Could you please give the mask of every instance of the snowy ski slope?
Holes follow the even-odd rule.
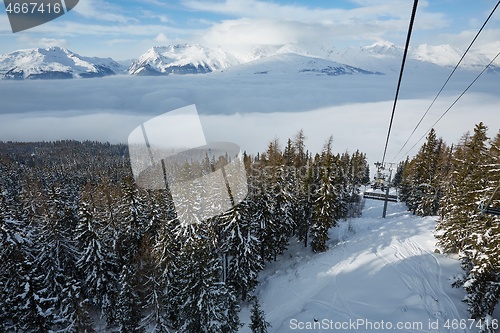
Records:
[[[434,236],[435,219],[417,217],[406,211],[403,203],[389,203],[388,218],[381,219],[383,201],[367,200],[362,218],[339,222],[340,226],[332,230],[329,252],[314,255],[300,244],[292,244],[286,254],[276,262],[268,265],[261,275],[261,284],[257,292],[267,320],[271,324],[270,333],[307,332],[477,332],[475,325],[468,321],[469,316],[466,306],[461,300],[465,294],[462,288],[451,288],[451,282],[462,273],[458,260],[434,252],[436,248]],[[243,307],[241,314],[242,322],[249,323],[250,312],[249,307]],[[246,324],[239,332],[251,332]],[[458,328],[461,322],[467,325],[466,329]]]

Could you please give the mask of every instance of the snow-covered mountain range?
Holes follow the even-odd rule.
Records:
[[[110,58],[83,57],[64,48],[56,47],[40,48],[21,50],[0,56],[0,76],[4,79],[59,79],[99,77],[117,74],[123,72],[123,67]]]
[[[209,48],[196,44],[182,44],[166,46],[155,46],[148,50],[130,65],[127,70],[124,66],[109,58],[93,58],[81,56],[66,49],[57,47],[22,50],[0,56],[0,79],[38,79],[99,77],[121,73],[127,73],[131,75],[148,76],[194,74],[202,74],[227,71],[239,73],[264,74],[286,73],[291,74],[310,74],[334,76],[344,75],[388,74],[399,72],[404,49],[389,42],[378,42],[364,47],[353,47],[342,49],[323,47],[313,53],[294,45],[270,45],[258,47],[246,54],[235,54],[221,48]],[[424,44],[410,49],[406,70],[430,71],[455,65],[464,52],[450,45],[441,45],[435,46]],[[466,70],[483,69],[492,57],[492,52],[483,49],[470,51],[463,61],[460,68]],[[490,70],[500,72],[500,59]]]
[[[219,48],[215,49],[206,48],[200,45],[181,44],[181,45],[160,46],[152,47],[137,60],[133,62],[129,68],[128,72],[133,75],[156,75],[179,74],[192,74],[207,73],[226,68],[239,64],[239,61],[231,54]]]
[[[308,56],[295,53],[275,53],[277,54],[256,58],[255,60],[244,63],[226,70],[227,73],[244,74],[257,74],[262,75],[266,74],[277,75],[284,74],[288,75],[292,74],[309,75],[335,76],[346,75],[382,75],[383,73],[375,71],[370,71],[357,67],[352,66],[326,59]]]
[[[365,69],[380,71],[385,73],[392,72],[399,72],[404,51],[404,48],[389,42],[384,41],[375,43],[371,45],[362,47],[351,47],[344,49],[327,49],[323,48],[318,52],[320,56],[328,59],[354,66],[360,66]],[[424,65],[433,65],[441,67],[454,67],[463,55],[464,51],[447,44],[434,46],[426,44],[422,44],[409,49],[406,68],[422,67]],[[487,49],[479,49],[477,50],[470,50],[460,65],[460,69],[471,70],[483,69],[495,55]],[[500,58],[494,64],[493,69],[498,69],[500,65]]]

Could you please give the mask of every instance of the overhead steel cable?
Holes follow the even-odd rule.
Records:
[[[406,146],[411,138],[418,128],[434,104],[437,99],[440,95],[455,72],[478,37],[500,4],[499,0],[496,5],[491,12],[479,30],[470,44],[467,48],[462,56],[446,80],[421,118],[404,144],[394,157],[393,161],[396,159]]]
[[[415,17],[418,4],[418,0],[414,0],[414,3],[411,16],[404,52],[402,62],[396,93],[392,111],[390,122],[387,135],[383,156],[382,161],[382,165],[384,164],[388,146],[389,141],[396,108],[398,97],[402,79],[403,74],[410,41],[412,31]]]
[[[430,131],[451,109],[458,101],[472,86],[479,78],[489,67],[500,55],[500,51],[489,63],[476,77],[468,86],[456,99],[448,108],[436,121],[424,134],[404,155],[404,156],[408,155],[410,151],[414,149],[421,140],[423,140]]]

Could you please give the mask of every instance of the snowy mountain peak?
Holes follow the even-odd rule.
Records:
[[[448,44],[435,45],[421,44],[410,54],[411,58],[425,62],[429,62],[439,66],[455,66],[459,61],[465,51]],[[465,69],[473,69],[471,70],[483,69],[490,62],[493,57],[492,54],[497,52],[497,47],[496,49],[495,44],[485,46],[480,49],[471,49],[467,54],[460,64],[460,68]],[[498,66],[500,65],[500,61],[496,61],[494,65],[490,67],[491,70],[498,71]],[[496,50],[492,53],[490,50]]]
[[[446,66],[450,65],[454,65],[457,63],[461,56],[457,49],[447,44],[435,46],[426,44],[422,44],[417,47],[412,53],[412,58],[417,60],[431,62],[440,65]]]
[[[136,61],[129,67],[129,73],[135,75],[155,75],[178,74],[186,74],[207,73],[232,66],[240,62],[234,56],[220,48],[210,49],[197,44],[177,44],[179,45],[158,46],[153,47],[146,52]]]
[[[421,44],[410,54],[411,58],[425,62],[429,62],[441,66],[454,66],[457,64],[465,51],[448,44],[436,45]],[[459,68],[470,69],[476,69],[483,68],[490,62],[491,58],[488,55],[489,51],[488,47],[483,49],[477,50],[471,49],[461,63]],[[498,62],[490,68],[494,69],[498,69]]]
[[[4,55],[0,55],[0,76],[4,79],[40,79],[63,78],[78,78],[99,77],[116,74],[122,71],[121,66],[110,58],[97,58],[83,57],[64,48],[58,47],[50,47],[48,48],[39,48],[20,50]]]
[[[386,41],[380,41],[368,46],[362,47],[360,51],[368,53],[372,56],[377,57],[396,57],[402,55],[403,51],[403,48],[398,47],[394,44],[390,42]]]
[[[292,44],[280,44],[278,45],[265,45],[258,47],[254,48],[250,53],[242,57],[243,62],[247,62],[272,56],[279,54],[288,54],[307,55],[308,53],[297,46]]]

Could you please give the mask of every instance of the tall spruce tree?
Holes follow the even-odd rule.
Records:
[[[113,309],[115,306],[115,302],[118,283],[118,261],[114,252],[111,230],[107,225],[106,218],[106,207],[104,200],[103,193],[98,189],[88,184],[83,191],[82,200],[78,213],[79,222],[76,228],[76,235],[75,239],[77,243],[78,253],[76,264],[82,278],[83,290],[84,294],[88,297],[90,304],[96,306],[102,311],[101,315],[106,317],[109,323],[114,321]]]
[[[189,241],[184,243],[181,253],[180,267],[176,273],[176,278],[179,284],[179,288],[177,293],[179,308],[180,331],[188,333],[199,333],[235,332],[239,329],[238,308],[234,292],[222,280],[222,264],[208,238],[199,236],[207,233],[202,230],[197,230],[194,237],[190,237]],[[201,225],[195,225],[196,229],[201,229]]]
[[[481,122],[474,130],[474,134],[469,141],[465,141],[456,151],[452,163],[452,170],[448,186],[441,205],[441,218],[437,225],[437,229],[441,232],[438,236],[439,244],[448,251],[457,252],[462,249],[468,241],[468,237],[480,213],[477,202],[479,202],[486,187],[486,180],[483,176],[487,174],[485,167],[488,156],[486,128]]]
[[[324,252],[328,249],[326,244],[329,239],[328,233],[330,228],[336,225],[336,213],[338,209],[337,190],[334,185],[332,176],[334,172],[333,157],[331,150],[331,146],[333,141],[333,137],[330,137],[324,147],[318,167],[319,178],[313,206],[313,223],[311,227],[311,234],[312,238],[311,245],[311,249],[315,252]]]
[[[80,282],[75,279],[71,280],[68,280],[63,290],[64,298],[62,301],[61,311],[60,315],[62,319],[58,325],[60,328],[55,332],[68,333],[91,333],[95,332],[90,315],[90,303],[83,293]]]
[[[32,234],[29,228],[26,224],[13,219],[13,215],[7,206],[5,196],[7,192],[2,192],[0,187],[0,290],[3,290],[0,294],[0,332],[14,330],[21,325],[21,321],[27,317],[36,317],[35,313],[28,314],[29,310],[34,310],[27,303],[35,302],[35,299],[27,299],[29,290],[32,287],[26,285],[26,281],[29,281],[29,274],[32,262],[29,249],[33,246],[32,239]]]
[[[169,317],[175,318],[178,311],[177,305],[174,301],[175,290],[175,284],[173,280],[174,273],[173,272],[176,268],[176,257],[178,256],[179,242],[175,237],[174,232],[175,227],[178,223],[172,201],[168,191],[160,191],[154,194],[152,205],[152,218],[151,225],[156,225],[155,229],[157,234],[152,241],[154,242],[149,250],[149,259],[147,264],[151,266],[145,272],[145,296],[144,309],[148,314],[143,319],[141,324],[144,328],[148,327],[151,331],[160,333],[169,332],[169,328],[176,323],[169,323]]]
[[[441,139],[437,139],[435,130],[431,129],[424,144],[415,157],[405,168],[402,181],[403,185],[402,195],[407,204],[408,208],[415,214],[422,216],[437,215],[439,207],[439,203],[441,191],[441,180],[445,175],[440,164],[443,161],[442,156],[445,150],[445,146]]]
[[[122,333],[131,332],[143,332],[142,328],[140,327],[141,315],[141,308],[140,299],[137,290],[135,273],[130,265],[124,265],[120,273],[119,282],[119,291],[117,301],[116,323],[118,327],[118,332]]]
[[[230,258],[227,270],[227,284],[232,287],[240,298],[245,301],[248,295],[257,285],[258,274],[263,268],[263,261],[260,254],[260,244],[258,236],[258,230],[260,226],[251,218],[250,206],[251,202],[247,199],[236,206],[224,215],[222,221],[225,237],[222,246],[225,250]]]
[[[249,324],[252,333],[266,333],[268,332],[268,328],[271,327],[270,323],[265,320],[265,314],[263,310],[262,310],[259,302],[257,296],[254,296],[253,299],[251,313],[251,321],[250,326]]]

